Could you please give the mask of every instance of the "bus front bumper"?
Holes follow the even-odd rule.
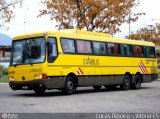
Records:
[[[59,89],[64,87],[64,80],[59,78],[60,77],[55,77],[57,78],[45,79],[34,80],[28,81],[11,81],[9,82],[9,86],[10,86],[12,90],[33,90],[38,88],[53,89]]]

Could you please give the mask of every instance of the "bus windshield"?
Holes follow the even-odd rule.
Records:
[[[13,48],[11,61],[11,65],[27,64],[40,63],[44,62],[45,58],[45,48],[46,44],[45,42],[45,38],[41,37],[39,38],[31,38],[18,41],[14,41],[13,44]]]

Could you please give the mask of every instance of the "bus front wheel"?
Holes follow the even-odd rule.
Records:
[[[120,88],[123,90],[129,90],[130,88],[131,82],[130,84],[131,80],[130,77],[127,75],[126,74],[123,78],[123,84],[120,85]]]
[[[76,88],[75,87],[75,83],[73,78],[69,76],[70,77],[67,77],[65,81],[65,85],[63,89],[62,88],[63,93],[67,94],[68,95],[72,95],[74,92]]]

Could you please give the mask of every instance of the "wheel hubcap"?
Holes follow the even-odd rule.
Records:
[[[129,80],[127,79],[125,79],[125,84],[124,82],[125,86],[124,84],[125,87],[129,87]]]
[[[70,81],[68,81],[67,86],[69,90],[72,90],[73,88],[73,83]]]

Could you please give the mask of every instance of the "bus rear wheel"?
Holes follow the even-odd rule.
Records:
[[[123,78],[123,82],[120,86],[121,89],[124,90],[129,90],[130,89],[131,81],[130,77],[127,75],[126,74]]]
[[[141,86],[141,80],[140,76],[136,75],[134,79],[134,83],[130,86],[134,89],[139,89]]]
[[[38,88],[33,91],[37,94],[35,95],[44,95],[46,89],[44,88]]]
[[[73,78],[69,76],[70,77],[67,77],[65,81],[65,85],[63,89],[62,90],[63,93],[68,95],[72,95],[74,92],[76,88],[75,83]]]

